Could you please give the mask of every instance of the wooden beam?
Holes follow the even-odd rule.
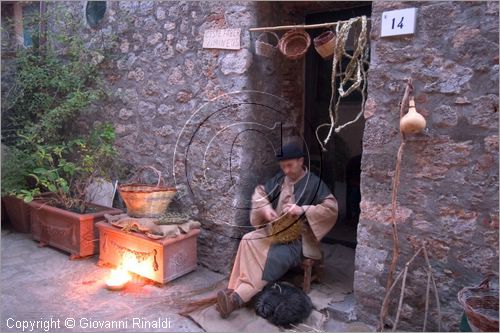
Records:
[[[249,32],[268,31],[288,30],[293,29],[313,29],[334,26],[341,23],[345,23],[349,21],[347,20],[343,21],[340,21],[324,23],[319,24],[303,25],[289,25],[283,26],[267,27],[263,27],[249,28]],[[371,21],[371,19],[367,17],[367,21]]]

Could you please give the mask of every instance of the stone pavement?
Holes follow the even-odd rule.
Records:
[[[40,326],[34,331],[73,331],[96,332],[106,331],[171,332],[199,332],[204,330],[190,319],[177,314],[191,300],[206,296],[223,287],[227,282],[224,276],[202,267],[163,286],[149,282],[137,277],[122,291],[109,291],[104,286],[104,282],[110,272],[109,268],[97,266],[98,255],[85,259],[70,261],[68,254],[50,247],[39,248],[38,243],[32,240],[30,235],[13,232],[9,230],[2,230],[1,245],[1,332],[19,331],[24,320]],[[357,322],[351,322],[354,309],[351,276],[354,267],[346,269],[351,251],[347,248],[334,246],[326,248],[325,255],[328,265],[325,274],[328,278],[320,285],[314,283],[311,293],[321,293],[332,318],[324,325],[327,331],[373,331],[373,328]],[[341,258],[343,262],[330,262],[336,258]],[[110,329],[105,325],[114,325]],[[344,267],[344,271],[337,268]]]
[[[97,256],[70,262],[68,254],[49,247],[39,248],[29,235],[2,230],[1,247],[1,300],[2,306],[1,332],[20,331],[12,328],[16,321],[31,320],[53,320],[53,328],[58,325],[61,330],[51,329],[49,331],[87,331],[91,332],[112,331],[142,331],[146,332],[157,331],[196,332],[204,331],[189,319],[176,314],[189,297],[209,290],[219,288],[218,283],[224,280],[224,276],[200,267],[195,271],[171,282],[162,287],[139,280],[135,281],[122,291],[109,291],[103,286],[110,269],[97,267]],[[106,329],[102,327],[90,327],[107,323],[104,321],[112,321],[121,325],[119,329]],[[75,328],[64,327],[65,318],[74,318]],[[160,317],[160,326],[170,326],[154,328],[141,327],[148,324],[154,325],[153,321],[157,321]],[[35,331],[43,331],[42,327]],[[57,325],[57,318],[61,322]]]

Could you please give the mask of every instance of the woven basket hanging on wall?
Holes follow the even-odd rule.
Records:
[[[255,43],[255,51],[257,55],[269,58],[271,58],[276,55],[278,46],[279,38],[277,34],[269,31],[270,32],[264,32],[259,35]],[[271,39],[274,39],[274,46],[272,43],[264,41],[264,36],[271,36]],[[269,37],[268,39],[267,37],[268,41],[270,41]]]
[[[325,61],[331,59],[335,51],[336,41],[336,37],[334,32],[329,30],[322,33],[318,36],[314,38],[313,43],[314,41],[314,46],[316,50]]]
[[[294,29],[286,32],[282,37],[278,43],[278,47],[281,53],[287,58],[291,60],[297,60],[302,58],[306,53],[311,44],[311,39],[309,35],[306,31]]]

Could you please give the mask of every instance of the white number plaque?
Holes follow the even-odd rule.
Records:
[[[408,8],[406,9],[396,10],[384,12],[382,13],[381,28],[381,37],[393,36],[398,35],[403,35],[414,34],[415,30],[416,14],[416,8]]]

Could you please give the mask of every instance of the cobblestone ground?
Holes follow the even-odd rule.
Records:
[[[35,327],[34,331],[83,331],[90,332],[113,331],[141,331],[148,332],[155,331],[198,332],[203,330],[191,320],[177,314],[182,305],[193,296],[218,288],[224,276],[200,267],[195,271],[162,287],[143,281],[136,280],[122,291],[110,291],[104,288],[104,282],[111,269],[97,266],[97,256],[74,261],[69,260],[68,254],[49,247],[39,248],[37,243],[28,235],[2,230],[1,245],[1,308],[1,332],[22,331],[22,321],[31,321],[36,325],[50,325],[50,330],[45,330],[48,326]],[[108,323],[122,326],[108,329],[102,326]],[[30,331],[29,326],[24,331]]]

